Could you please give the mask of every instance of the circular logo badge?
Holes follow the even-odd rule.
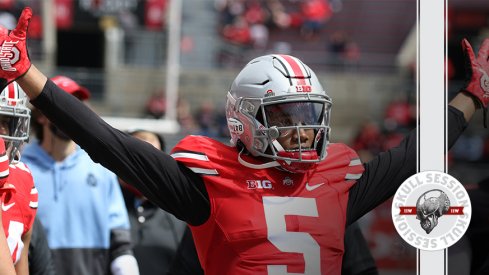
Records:
[[[392,216],[393,222],[398,233],[407,243],[419,249],[432,251],[445,249],[456,243],[465,233],[469,225],[472,211],[469,196],[462,184],[455,178],[445,173],[437,171],[425,171],[414,175],[407,179],[399,188],[393,198],[392,209]]]

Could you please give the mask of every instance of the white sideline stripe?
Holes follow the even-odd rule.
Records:
[[[206,169],[194,167],[187,167],[190,169],[194,172],[198,174],[214,175],[218,175],[219,173],[214,169]]]
[[[36,202],[30,201],[29,206],[32,208],[37,208],[38,206],[38,202]]]
[[[35,188],[32,188],[30,194],[33,195],[38,194],[37,188],[33,187]]]
[[[186,152],[182,152],[178,153],[171,154],[171,155],[174,159],[179,158],[187,158],[199,160],[205,161],[209,161],[208,157],[206,155],[190,153]]]
[[[357,179],[361,178],[362,174],[346,174],[345,179],[349,180],[353,179]]]
[[[353,166],[360,165],[362,164],[360,159],[352,159],[350,162],[349,166]]]

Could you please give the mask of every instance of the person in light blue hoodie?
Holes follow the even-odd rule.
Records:
[[[133,255],[131,245],[128,216],[121,190],[116,175],[100,165],[93,162],[87,153],[56,127],[42,114],[34,108],[31,123],[34,129],[37,140],[25,146],[23,153],[23,160],[31,170],[37,187],[39,191],[39,201],[38,216],[45,230],[49,246],[52,251],[56,269],[58,274],[69,274],[90,275],[97,274],[130,275],[139,274],[137,262]],[[89,91],[68,77],[56,76],[52,80],[69,93],[85,102],[90,96]]]

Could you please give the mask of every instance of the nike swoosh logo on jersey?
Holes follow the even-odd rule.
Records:
[[[15,205],[15,202],[12,203],[7,205],[6,206],[3,202],[2,205],[2,210],[5,212],[9,210],[9,209]]]
[[[306,183],[306,187],[305,185],[307,191],[312,191],[316,189],[325,184],[326,183],[322,183],[311,185],[308,183]]]

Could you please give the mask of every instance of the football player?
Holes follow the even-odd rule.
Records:
[[[11,257],[10,262],[14,263],[16,274],[29,274],[28,263],[28,250],[35,216],[37,207],[37,190],[34,186],[33,178],[29,170],[20,160],[20,151],[23,144],[29,138],[30,110],[27,106],[28,98],[16,82],[11,82],[0,94],[0,196],[2,224]],[[7,265],[2,264],[3,268],[7,268]]]
[[[256,58],[247,64],[234,80],[227,94],[226,115],[232,138],[232,147],[202,136],[188,136],[176,145],[170,156],[141,141],[111,127],[79,101],[63,92],[30,62],[25,45],[27,28],[31,13],[30,9],[24,9],[16,28],[10,32],[4,29],[0,37],[0,44],[5,46],[5,56],[16,56],[0,66],[0,76],[5,84],[16,79],[31,99],[31,103],[39,109],[57,126],[88,152],[94,161],[99,162],[136,187],[151,201],[190,225],[202,267],[209,274],[340,274],[344,245],[344,228],[393,195],[402,182],[416,172],[416,131],[411,132],[400,144],[365,164],[361,163],[356,153],[344,144],[329,143],[331,101],[313,71],[298,59],[287,55],[268,55]],[[452,145],[463,131],[477,107],[487,107],[489,100],[485,95],[484,79],[489,71],[488,58],[489,40],[485,40],[476,58],[468,42],[463,40],[471,75],[466,87],[450,103],[448,109],[448,146]]]

